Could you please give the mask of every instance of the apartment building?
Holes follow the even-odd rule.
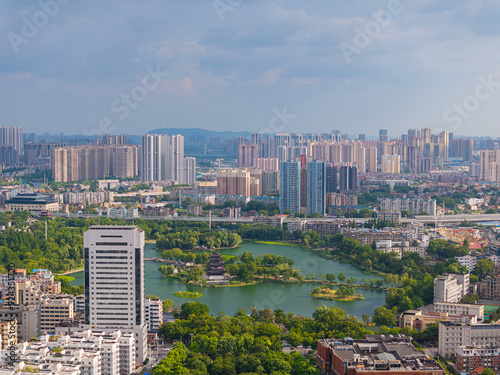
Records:
[[[500,339],[500,324],[474,324],[466,323],[440,322],[438,332],[438,351],[440,356],[447,357],[455,355],[459,346],[469,346],[473,345],[482,346],[497,346],[497,344]]]
[[[35,341],[18,343],[15,350],[17,359],[14,364],[4,367],[0,370],[0,375],[19,373],[14,370],[29,372],[39,372],[45,374],[59,373],[68,374],[68,370],[76,375],[129,375],[134,371],[135,345],[133,335],[124,333],[118,330],[107,333],[96,330],[81,330],[70,335],[61,335],[55,340],[47,335],[43,335]],[[60,370],[50,368],[55,365],[61,366]],[[7,359],[6,354],[2,353],[3,360]],[[55,352],[53,348],[59,348]]]
[[[448,302],[455,303],[459,302],[464,295],[468,294],[470,282],[470,274],[463,274],[451,273],[449,274],[440,275],[440,276],[434,280],[434,302]]]
[[[163,307],[161,299],[156,299],[146,298],[144,301],[145,314],[144,312],[148,332],[157,332],[160,325],[163,321]]]
[[[381,211],[400,211],[405,210],[409,211],[413,215],[417,215],[423,212],[426,212],[430,215],[436,215],[437,207],[436,200],[432,199],[413,198],[399,199],[394,199],[386,198],[382,199],[380,203]]]
[[[70,146],[51,149],[52,176],[56,182],[76,181],[87,180],[104,179],[111,176],[118,177],[134,177],[138,175],[139,159],[139,147],[131,145],[105,145],[101,146],[92,145],[88,146]]]
[[[471,373],[480,367],[489,368],[494,371],[500,371],[500,349],[497,345],[487,346],[477,346],[473,345],[471,346],[458,346],[456,351],[457,367],[458,371],[461,372]]]
[[[484,299],[492,300],[496,300],[500,299],[500,275],[496,275],[492,276],[489,275],[483,278],[479,284],[479,295]]]

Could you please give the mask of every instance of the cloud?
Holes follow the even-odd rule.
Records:
[[[400,0],[402,12],[392,15],[390,22],[347,64],[339,47],[342,42],[352,43],[357,28],[363,29],[373,18],[373,14],[387,9],[388,0],[354,0],[349,2],[282,0],[245,0],[220,20],[209,0],[150,0],[147,5],[130,0],[70,2],[15,54],[6,36],[11,32],[21,33],[24,21],[40,10],[40,4],[3,0],[0,18],[0,95],[3,121],[22,125],[29,131],[77,132],[95,117],[108,110],[109,102],[143,81],[147,68],[160,64],[170,76],[141,106],[116,132],[148,131],[142,124],[157,125],[158,118],[168,118],[172,127],[193,125],[215,129],[233,129],[235,122],[247,129],[259,130],[268,122],[272,108],[285,106],[298,115],[292,126],[295,131],[330,132],[332,125],[346,131],[369,133],[381,125],[394,133],[400,132],[403,123],[417,127],[440,121],[440,113],[468,93],[479,75],[498,73],[500,58],[496,52],[500,37],[497,20],[500,15],[500,2],[492,0],[437,1],[431,0]],[[492,134],[492,125],[500,110],[486,105],[471,117],[460,131],[474,130],[474,134]]]

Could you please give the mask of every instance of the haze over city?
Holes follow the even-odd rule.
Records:
[[[157,128],[171,127],[258,132],[269,128],[276,111],[290,113],[290,120],[282,132],[328,132],[338,128],[342,133],[377,135],[376,128],[388,129],[389,136],[400,136],[404,129],[430,127],[435,134],[444,129],[458,135],[494,135],[499,115],[498,70],[499,57],[496,51],[500,41],[497,23],[500,4],[494,0],[444,1],[314,1],[150,1],[146,3],[130,1],[60,1],[54,2],[1,1],[0,37],[0,95],[3,125],[22,126],[26,132],[39,132],[98,135],[105,134],[139,134]]]

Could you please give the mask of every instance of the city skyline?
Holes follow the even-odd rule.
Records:
[[[460,135],[494,135],[497,115],[498,57],[493,53],[500,37],[494,26],[500,7],[493,1],[466,1],[459,3],[360,1],[333,4],[325,1],[308,4],[296,1],[286,2],[201,2],[191,3],[150,1],[147,6],[127,1],[102,4],[92,1],[84,4],[59,0],[45,0],[33,4],[5,1],[0,30],[5,37],[0,40],[0,95],[3,105],[2,125],[22,126],[26,132],[43,132],[97,135],[110,134],[138,134],[145,125],[150,129],[171,127],[275,133],[305,133],[312,126],[317,133],[328,132],[332,129],[347,129],[354,134],[370,134],[373,127],[387,129],[390,137],[402,128],[430,127],[434,133],[444,130]]]

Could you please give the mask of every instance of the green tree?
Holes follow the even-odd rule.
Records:
[[[343,273],[339,273],[338,278],[338,279],[341,283],[345,282],[346,278],[346,277]]]
[[[384,326],[389,326],[387,327],[395,326],[396,322],[395,316],[397,312],[397,308],[395,307],[391,309],[386,308],[385,306],[381,306],[381,307],[376,308],[372,317],[372,321],[377,325]]]
[[[487,276],[488,275],[492,274],[494,267],[494,262],[490,259],[480,259],[476,264],[472,273],[477,276],[480,280]]]

